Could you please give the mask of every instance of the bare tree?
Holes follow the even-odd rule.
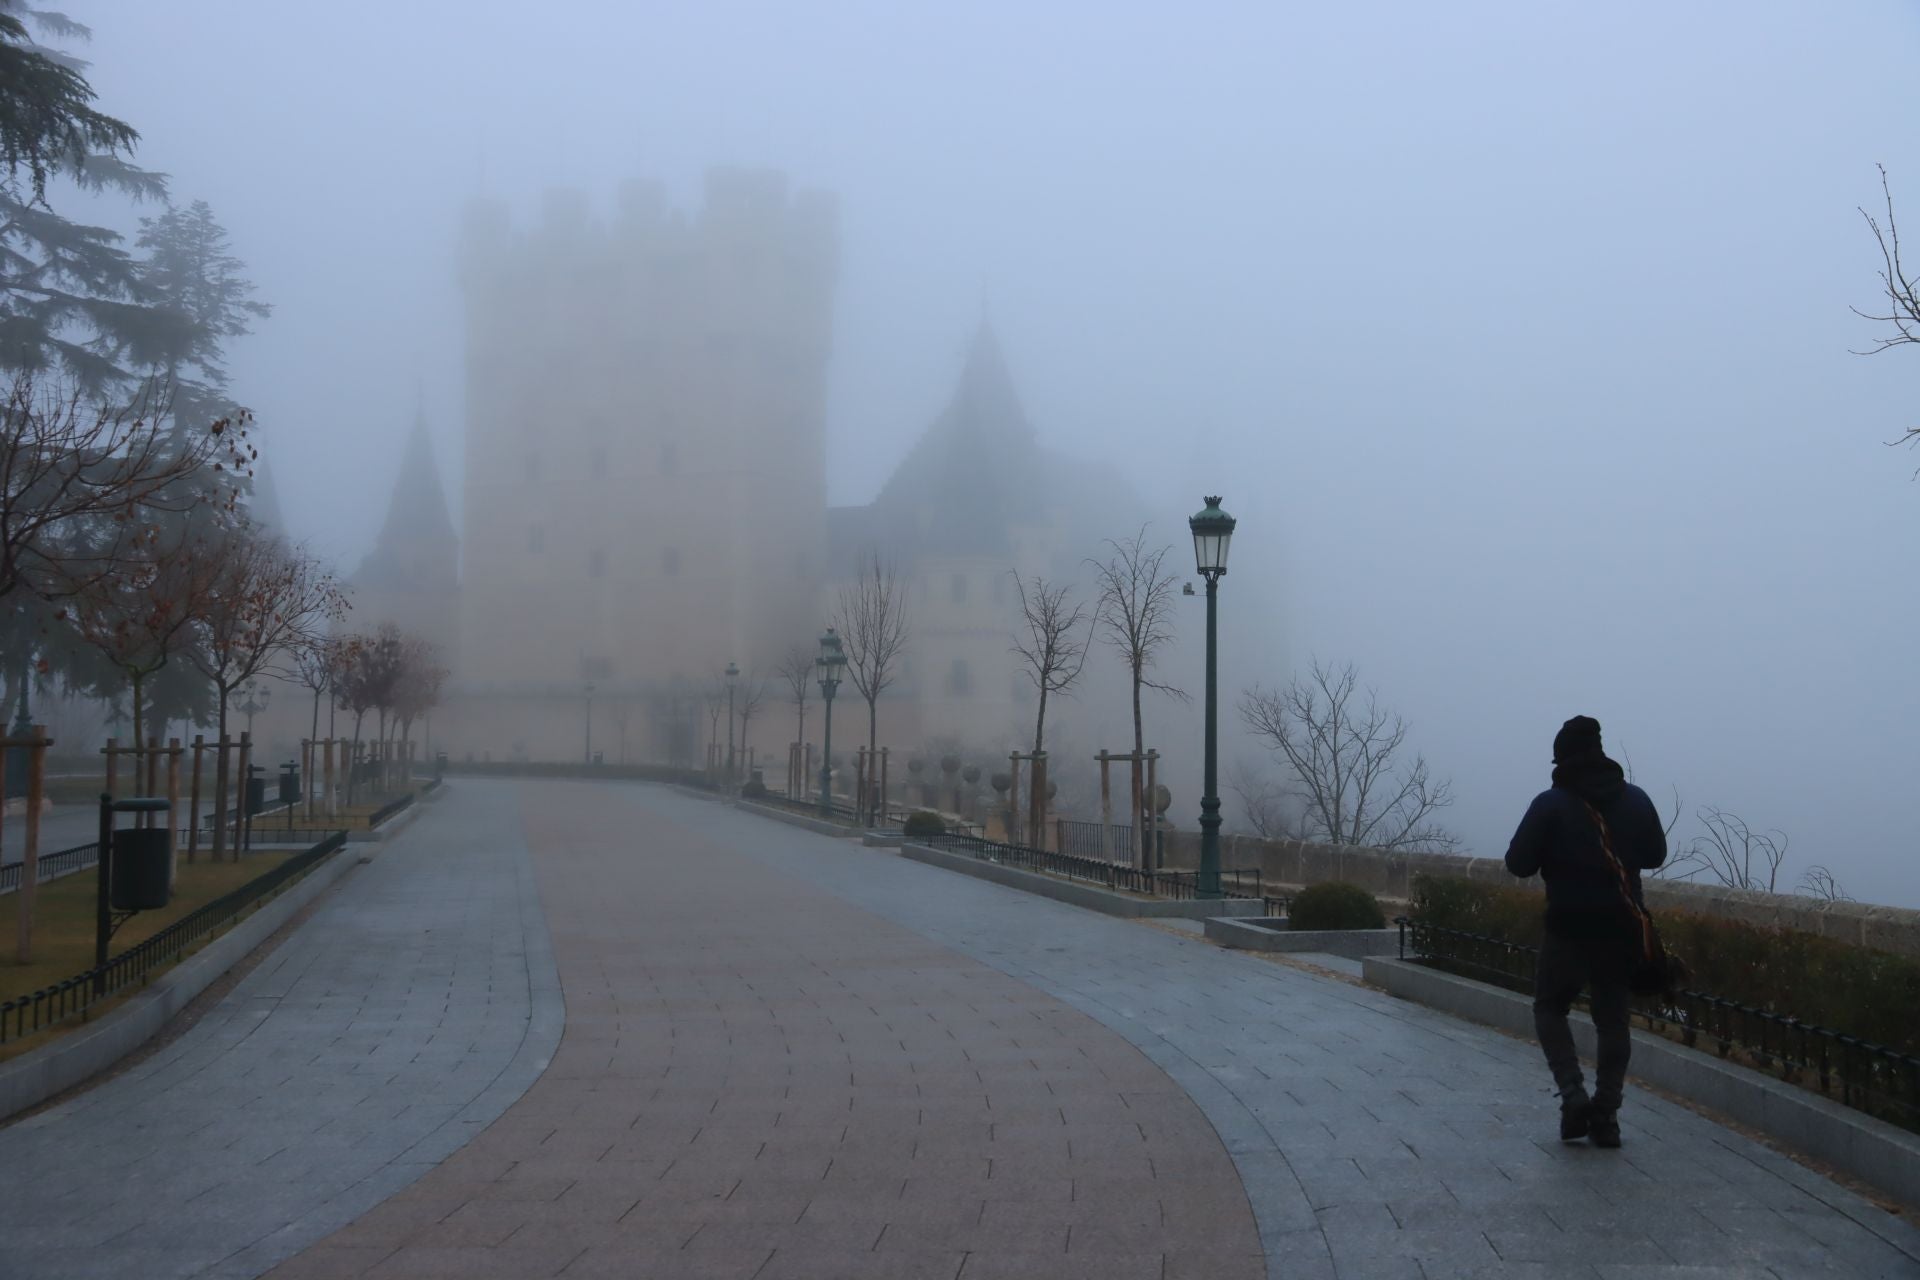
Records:
[[[1089,636],[1081,634],[1083,626],[1090,632],[1089,616],[1083,605],[1070,600],[1068,584],[1050,584],[1036,574],[1029,583],[1014,575],[1022,619],[1011,651],[1022,660],[1024,672],[1038,693],[1033,752],[1043,751],[1047,702],[1050,694],[1066,695],[1083,671]]]
[[[341,648],[342,665],[336,677],[335,690],[341,705],[355,716],[352,747],[348,757],[347,804],[352,804],[355,780],[353,763],[358,754],[366,714],[372,710],[380,716],[380,735],[383,740],[386,712],[392,707],[405,656],[405,639],[397,627],[389,623],[381,626],[374,634],[350,637]]]
[[[1756,831],[1740,816],[1709,806],[1697,813],[1705,833],[1690,840],[1670,861],[1672,878],[1686,880],[1703,875],[1729,888],[1770,893],[1777,892],[1778,878],[1788,850],[1789,838],[1779,830]]]
[[[29,372],[16,375],[0,401],[0,600],[21,588],[47,599],[64,598],[123,567],[144,570],[144,545],[123,535],[128,527],[149,524],[151,515],[214,503],[232,512],[239,489],[216,482],[219,477],[247,473],[253,458],[246,415],[197,430],[173,429],[161,387],[152,383],[131,407],[92,403],[78,388],[42,389]]]
[[[796,743],[805,743],[805,722],[808,702],[814,687],[815,667],[815,656],[807,646],[794,645],[787,652],[776,669],[788,688],[789,698],[796,710]]]
[[[319,643],[329,625],[344,617],[347,602],[330,573],[317,559],[288,547],[281,539],[244,523],[227,533],[213,548],[214,561],[203,629],[204,643],[192,652],[193,663],[214,686],[217,700],[217,730],[223,738],[227,733],[228,703],[234,690],[265,672],[272,663],[289,657],[298,662],[299,651]]]
[[[714,747],[720,742],[718,731],[722,718],[728,714],[728,691],[724,679],[716,677],[705,690],[704,701],[710,724],[707,755],[711,759]]]
[[[1269,774],[1260,772],[1244,761],[1236,761],[1228,770],[1228,784],[1239,798],[1243,817],[1255,835],[1268,839],[1294,838],[1300,825],[1298,806],[1286,788]]]
[[[182,527],[171,532],[155,528],[134,529],[116,543],[113,573],[87,575],[61,611],[80,636],[128,679],[135,744],[144,743],[144,683],[195,640],[194,630],[206,617],[212,577],[218,564],[206,545]]]
[[[897,676],[897,665],[906,645],[908,635],[904,594],[895,565],[883,562],[877,550],[861,566],[855,583],[840,589],[836,621],[848,661],[847,671],[869,710],[869,752],[877,749],[877,699]]]
[[[1920,281],[1909,275],[1904,265],[1887,174],[1884,165],[1879,167],[1885,205],[1885,225],[1863,208],[1859,210],[1875,238],[1884,260],[1879,274],[1882,296],[1879,314],[1852,307],[1855,314],[1884,327],[1875,344],[1857,354],[1872,355],[1900,346],[1920,344]],[[1920,443],[1920,426],[1906,428],[1901,439],[1889,443]]]
[[[735,704],[738,713],[740,739],[738,748],[743,759],[747,750],[749,724],[751,720],[766,703],[769,685],[767,677],[757,667],[746,674],[737,689]]]
[[[1801,894],[1827,902],[1853,901],[1829,868],[1816,864],[1803,874],[1799,890]]]
[[[1299,831],[1301,838],[1388,850],[1442,852],[1456,848],[1459,840],[1434,821],[1435,814],[1452,803],[1450,783],[1433,781],[1423,756],[1406,757],[1407,724],[1401,717],[1380,706],[1375,691],[1360,689],[1356,670],[1350,663],[1336,670],[1314,660],[1307,680],[1294,679],[1285,690],[1269,691],[1257,686],[1243,694],[1238,707],[1244,724],[1290,770],[1303,810]]]
[[[1089,561],[1095,572],[1097,625],[1108,646],[1122,658],[1129,672],[1135,760],[1130,770],[1133,821],[1144,837],[1144,773],[1140,758],[1144,752],[1142,690],[1153,690],[1187,702],[1186,692],[1150,677],[1159,652],[1172,640],[1177,578],[1162,567],[1170,546],[1148,547],[1145,526],[1125,540],[1107,540],[1111,555],[1103,562]]]
[[[441,662],[438,647],[421,637],[409,635],[403,638],[400,670],[394,682],[393,704],[403,762],[415,720],[432,712],[440,703],[442,689],[449,672]]]

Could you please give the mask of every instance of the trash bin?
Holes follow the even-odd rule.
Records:
[[[148,828],[130,828],[113,831],[110,867],[110,906],[119,911],[153,910],[167,907],[170,897],[172,831],[165,825]]]
[[[300,795],[300,779],[298,766],[291,761],[282,766],[282,771],[279,776],[279,786],[278,799],[281,804],[293,804],[298,802]]]
[[[592,754],[592,764],[595,766],[600,766],[604,763],[603,758],[603,752],[595,750]]]
[[[265,809],[266,781],[261,777],[250,777],[247,781],[246,804],[247,815],[257,815]]]

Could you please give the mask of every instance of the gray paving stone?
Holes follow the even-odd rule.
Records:
[[[545,923],[509,796],[437,805],[323,901],[318,911],[183,1037],[134,1069],[59,1106],[0,1131],[0,1168],[9,1172],[0,1202],[0,1239],[23,1242],[6,1248],[0,1271],[10,1277],[257,1275],[416,1179],[522,1093],[559,1039],[560,1003]],[[452,1036],[469,1071],[435,1070],[428,1048],[442,1035]]]

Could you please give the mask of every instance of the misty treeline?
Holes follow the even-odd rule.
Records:
[[[252,415],[231,395],[226,346],[269,315],[207,203],[173,204],[166,177],[131,162],[141,136],[133,126],[98,109],[82,62],[65,47],[88,38],[87,27],[17,0],[0,2],[0,650],[7,712],[25,707],[32,686],[98,701],[131,724],[135,745],[163,738],[170,723],[212,724],[224,739],[234,692],[268,674],[301,681],[314,691],[316,736],[319,699],[331,690],[360,723],[370,710],[403,734],[436,698],[445,673],[424,643],[392,632],[338,636],[348,603],[329,566],[252,518],[250,502],[258,452]],[[118,232],[63,217],[58,202],[80,193],[117,195],[150,208],[130,249]]]

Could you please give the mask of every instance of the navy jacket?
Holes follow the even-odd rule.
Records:
[[[1535,797],[1516,831],[1504,859],[1509,872],[1522,878],[1541,874],[1547,891],[1547,930],[1563,936],[1586,936],[1613,932],[1634,917],[1622,899],[1619,881],[1603,854],[1599,831],[1586,807],[1589,802],[1606,819],[1612,851],[1624,867],[1635,902],[1643,902],[1639,871],[1661,867],[1667,855],[1665,833],[1653,803],[1642,789],[1624,781],[1618,765],[1603,759],[1580,766],[1563,766],[1555,770],[1555,785]]]

